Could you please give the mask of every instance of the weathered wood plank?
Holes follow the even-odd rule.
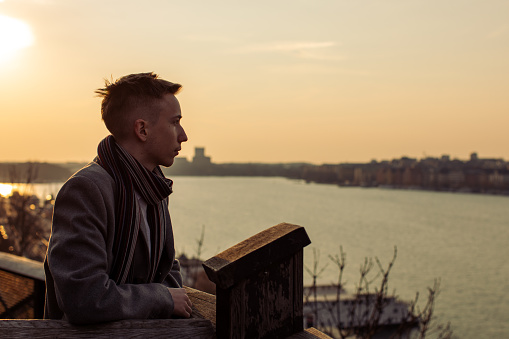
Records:
[[[219,287],[225,289],[230,287],[239,281],[257,272],[261,271],[265,267],[289,257],[306,246],[311,242],[304,228],[300,226],[285,223],[281,223],[257,234],[247,239],[206,261],[203,265],[209,279],[215,283]]]
[[[292,298],[293,302],[293,315],[294,333],[299,332],[303,330],[303,251],[302,248],[299,252],[295,253],[293,263],[293,272],[292,276],[293,280],[293,294]]]
[[[26,258],[3,252],[0,252],[0,269],[20,275],[25,276],[30,278],[44,281],[45,279],[44,271],[43,267],[43,263]]]
[[[7,270],[0,267],[0,318],[42,318],[44,309],[45,285],[45,281],[26,276],[12,272],[14,270]]]
[[[209,278],[216,283],[217,302],[216,307],[217,324],[216,328],[217,336],[221,338],[284,338],[293,333],[302,331],[303,326],[302,307],[303,288],[302,284],[303,264],[303,248],[311,242],[303,227],[286,223],[282,223],[257,234],[208,260],[203,265]]]
[[[325,334],[314,328],[309,328],[305,330],[294,334],[286,338],[289,339],[331,339],[333,338]]]
[[[302,269],[295,268],[302,264],[302,249],[293,256],[267,267],[257,274],[251,276],[227,289],[217,288],[217,336],[221,338],[283,338],[293,333],[301,331],[303,327],[302,308],[302,289],[302,278],[295,277],[296,272],[302,273]]]
[[[216,323],[216,296],[205,292],[201,291],[185,286],[186,291],[193,305],[193,312],[191,316],[193,318],[204,319],[209,320],[215,329]]]
[[[53,320],[0,320],[0,338],[24,338],[28,336],[34,338],[65,338],[69,337],[82,338],[94,337],[99,338],[144,338],[215,338],[215,296],[188,287],[184,287],[193,304],[193,313],[191,319],[132,320],[127,320],[96,325],[78,326],[70,325],[67,321]]]
[[[0,338],[109,338],[200,338],[215,338],[214,330],[211,324],[208,320],[200,319],[164,319],[160,320],[127,320],[95,325],[79,326],[72,325],[65,321],[59,320],[0,320]]]

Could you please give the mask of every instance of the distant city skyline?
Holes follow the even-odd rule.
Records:
[[[421,160],[428,158],[439,159],[446,157],[450,160],[470,161],[473,153],[477,155],[479,159],[493,159],[502,160],[508,163],[509,159],[501,156],[484,156],[476,152],[472,152],[465,156],[453,156],[445,153],[434,155],[427,154],[422,156],[415,156],[401,155],[388,158],[376,158],[360,161],[347,161],[325,162],[297,161],[275,161],[271,162],[267,161],[254,161],[250,160],[242,161],[221,161],[215,160],[214,155],[209,153],[205,147],[197,146],[196,148],[205,149],[205,157],[212,163],[220,164],[223,163],[258,163],[262,164],[307,163],[316,165],[329,164],[351,163],[366,164],[374,161],[378,162],[391,161],[406,158]],[[74,163],[78,164],[87,163],[94,159],[78,160],[70,160],[52,161],[27,159],[25,160],[0,160],[0,164],[11,163],[24,163],[28,162],[43,163],[53,163],[57,164]],[[181,160],[186,160],[192,162],[195,155],[195,153],[191,154],[185,155],[181,154],[174,159]]]
[[[365,161],[358,161],[358,163],[368,163],[374,161],[380,162],[385,161],[391,161],[397,159],[407,158],[416,159],[420,160],[428,158],[444,159],[445,158],[449,160],[457,160],[466,161],[474,159],[499,159],[506,161],[505,157],[497,156],[489,157],[481,155],[477,152],[472,152],[465,157],[454,157],[449,154],[443,153],[439,155],[432,155],[426,154],[422,156],[416,156],[414,157],[406,155],[402,155],[390,158],[378,159],[372,159]],[[194,147],[194,154],[187,156],[178,156],[179,159],[185,159],[189,161],[193,161],[197,160],[205,159],[209,162],[214,163],[220,163],[215,161],[213,155],[208,152],[206,147],[200,146]],[[304,163],[307,161],[298,161],[294,163]],[[344,163],[355,163],[350,161],[344,161]],[[292,163],[290,162],[280,162],[283,163]],[[256,163],[252,161],[246,161],[250,162]]]
[[[103,86],[103,79],[138,72],[154,71],[166,79],[183,84],[183,90],[178,96],[189,141],[183,145],[181,155],[190,158],[196,146],[205,146],[215,163],[246,162],[271,163],[308,162],[312,164],[379,161],[407,156],[412,158],[437,157],[447,153],[451,158],[466,159],[474,151],[484,158],[509,158],[509,98],[509,26],[508,22],[509,2],[502,0],[399,1],[349,1],[345,0],[250,2],[223,0],[212,2],[201,0],[190,2],[153,0],[143,1],[0,0],[0,146],[0,161],[88,162],[95,157],[97,145],[108,133],[100,118],[100,99],[94,96],[94,90]]]

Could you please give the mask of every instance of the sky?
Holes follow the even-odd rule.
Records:
[[[481,158],[509,158],[509,1],[505,0],[270,0],[249,1],[167,0],[0,0],[0,161],[90,161],[95,156],[98,144],[108,133],[100,118],[100,100],[93,91],[103,86],[105,77],[115,79],[127,74],[153,71],[163,78],[184,85],[179,96],[188,140],[180,155],[191,159],[195,147],[205,147],[213,162],[292,162],[329,163],[381,161],[406,156],[417,158],[447,154],[452,158],[467,159],[473,151]]]

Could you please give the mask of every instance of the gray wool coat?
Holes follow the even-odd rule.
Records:
[[[167,224],[165,244],[154,283],[138,283],[117,285],[108,277],[113,260],[112,250],[114,238],[115,216],[115,184],[113,179],[97,162],[92,162],[72,176],[63,186],[59,192],[55,201],[52,230],[44,266],[46,277],[46,288],[45,319],[64,319],[75,324],[86,324],[127,319],[170,318],[174,308],[173,300],[167,287],[182,287],[182,280],[179,264],[175,257],[173,233],[168,210],[165,209]],[[150,268],[150,256],[145,233],[140,230],[134,256],[134,282],[147,282]]]

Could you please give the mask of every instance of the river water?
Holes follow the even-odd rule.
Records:
[[[346,254],[347,266],[345,270],[346,289],[354,290],[359,274],[359,268],[365,257],[378,257],[383,265],[388,265],[397,246],[397,258],[390,276],[389,286],[402,300],[412,300],[419,291],[422,300],[437,278],[441,281],[435,312],[438,321],[442,323],[450,322],[456,338],[509,338],[509,201],[509,197],[484,195],[370,188],[348,188],[331,185],[312,184],[280,178],[226,177],[195,177],[175,176],[174,191],[170,199],[170,212],[172,216],[177,251],[192,255],[197,253],[197,242],[204,226],[205,236],[201,257],[206,259],[267,228],[284,221],[304,226],[312,242],[305,250],[305,266],[313,267],[313,249],[319,253],[319,267],[327,266],[319,278],[319,283],[327,284],[337,280],[337,270],[327,256],[338,254],[340,245]],[[59,185],[37,185],[37,191],[41,194],[55,193]],[[310,282],[310,277],[305,271],[304,278],[306,283]]]

